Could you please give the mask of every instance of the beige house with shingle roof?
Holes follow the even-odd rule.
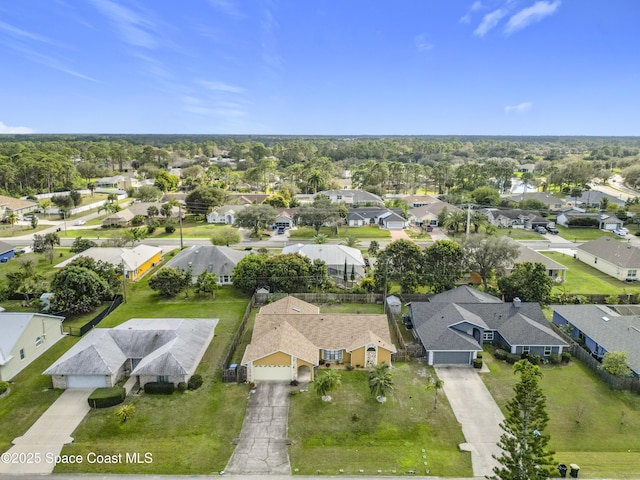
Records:
[[[0,195],[0,220],[13,213],[20,219],[21,219],[23,215],[36,211],[39,207],[38,202],[30,200],[24,200],[8,196]]]
[[[319,307],[290,296],[263,307],[255,318],[252,340],[245,352],[241,364],[247,368],[247,380],[252,381],[312,381],[314,377],[314,369],[321,365],[335,366],[346,365],[366,368],[383,363],[391,364],[391,354],[397,350],[391,340],[386,315],[326,314],[319,313]]]
[[[633,246],[628,243],[609,237],[603,237],[587,242],[576,248],[576,258],[581,261],[621,281],[632,281],[640,278],[640,248]]]

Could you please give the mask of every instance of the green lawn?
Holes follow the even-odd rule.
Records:
[[[51,227],[51,225],[45,225],[39,224],[35,229],[28,225],[8,225],[2,224],[0,227],[0,238],[19,236],[28,235],[38,232]]]
[[[220,364],[237,329],[249,299],[231,287],[223,287],[216,294],[215,300],[195,298],[191,295],[187,300],[182,293],[177,299],[160,299],[153,294],[144,280],[128,287],[129,302],[122,305],[101,323],[100,327],[111,327],[135,317],[219,318],[214,339],[197,370],[205,379],[204,385],[198,391],[181,394],[177,392],[171,395],[141,395],[128,398],[127,402],[135,404],[136,410],[134,417],[120,426],[114,415],[115,407],[92,411],[74,433],[75,442],[63,449],[63,454],[86,454],[91,451],[101,453],[152,452],[153,463],[141,464],[58,466],[56,472],[88,473],[211,474],[223,470],[234,448],[231,442],[239,434],[246,405],[248,391],[245,385],[223,384],[220,379]]]
[[[361,314],[384,314],[384,307],[380,304],[360,304],[343,303],[339,304],[330,304],[320,305],[320,309],[321,313],[334,314],[352,313]]]
[[[0,270],[0,279],[4,280],[7,273],[15,272],[19,270],[20,266],[23,261],[34,261],[36,273],[43,275],[47,281],[50,281],[57,270],[52,267],[76,254],[70,252],[68,248],[56,248],[54,251],[53,261],[51,263],[43,254],[31,253],[23,254],[11,260],[2,266]]]
[[[605,295],[630,293],[635,294],[640,293],[640,286],[633,284],[622,282],[570,256],[557,252],[550,251],[540,252],[550,258],[565,266],[569,269],[566,273],[565,282],[554,286],[554,291],[565,291],[568,293],[591,294],[601,294]]]
[[[582,363],[577,361],[566,366],[542,366],[543,377],[540,384],[547,398],[547,412],[550,418],[547,431],[551,436],[550,448],[557,452],[554,457],[558,463],[576,463],[581,466],[580,475],[589,478],[638,478],[640,471],[640,436],[638,432],[640,425],[640,396],[626,392],[613,391]],[[513,395],[512,389],[518,378],[513,372],[512,366],[494,359],[491,354],[485,353],[485,361],[491,370],[491,374],[483,374],[482,378],[503,412],[506,403]]]
[[[559,235],[568,240],[576,242],[589,241],[605,236],[619,239],[619,237],[610,232],[606,232],[595,228],[567,228],[557,224],[556,227],[559,231]]]
[[[321,227],[320,233],[332,239],[345,239],[351,235],[352,235],[361,240],[364,239],[391,239],[390,231],[382,229],[375,226],[365,226],[363,227],[340,227],[337,235],[331,233],[331,227]],[[289,235],[291,239],[302,238],[310,239],[317,235],[314,228],[310,227],[300,227],[294,230],[291,230]]]
[[[96,229],[82,229],[74,230],[72,225],[67,224],[67,232],[62,231],[60,235],[73,238],[79,236],[86,238],[95,238],[98,236],[101,238],[111,238],[117,235],[121,235],[127,228],[102,228],[102,219],[107,217],[104,216],[99,219],[94,219],[88,222],[87,225],[95,225]],[[183,238],[205,238],[210,237],[213,231],[224,227],[226,225],[212,224],[208,224],[202,221],[196,222],[190,219],[186,219],[183,223]],[[163,225],[157,227],[155,231],[149,238],[179,238],[180,233],[178,224],[176,222],[176,229],[174,233],[170,234],[166,233]],[[142,228],[146,228],[143,224]]]
[[[531,229],[507,228],[499,228],[495,230],[495,236],[508,236],[516,240],[545,240],[547,235],[540,234],[536,232]]]
[[[379,469],[384,475],[402,475],[411,470],[422,476],[428,468],[430,476],[472,476],[470,453],[458,451],[458,444],[463,442],[463,434],[444,396],[440,391],[437,410],[433,408],[433,391],[425,391],[426,375],[433,375],[431,368],[421,364],[397,363],[392,371],[395,389],[384,404],[377,403],[368,392],[367,372],[360,370],[342,371],[342,387],[331,394],[333,398],[329,404],[324,402],[312,391],[292,395],[289,413],[290,456],[292,467],[302,474],[339,475],[342,468],[345,475],[358,475],[361,469],[368,475],[376,475]]]
[[[431,235],[425,232],[418,232],[411,230],[405,230],[405,231],[410,238],[414,240],[422,240],[426,241],[431,240]]]
[[[0,399],[0,453],[10,449],[13,439],[23,435],[48,407],[58,398],[62,391],[51,389],[51,382],[50,377],[41,374],[47,368],[79,339],[75,337],[65,337],[54,345],[11,380],[11,393],[7,396]]]

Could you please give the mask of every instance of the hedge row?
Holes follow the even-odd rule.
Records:
[[[109,387],[105,388],[98,388],[89,396],[88,401],[91,408],[104,408],[117,405],[123,402],[126,396],[125,388],[121,387]]]
[[[152,394],[172,394],[175,389],[175,385],[172,383],[149,382],[144,385],[144,389],[145,393]]]

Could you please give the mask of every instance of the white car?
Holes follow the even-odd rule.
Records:
[[[74,224],[74,225],[79,226],[83,225],[87,222],[83,220],[77,220]]]
[[[619,236],[623,237],[627,235],[628,233],[628,229],[624,228],[620,228],[618,229],[613,231],[613,233]]]

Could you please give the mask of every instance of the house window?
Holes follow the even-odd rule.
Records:
[[[343,350],[322,350],[322,359],[328,361],[342,361],[343,359]]]
[[[158,375],[156,379],[157,382],[160,383],[168,383],[169,381],[169,377],[166,375]]]
[[[544,356],[546,357],[551,355],[552,351],[552,347],[550,346],[545,346],[544,349]]]
[[[486,341],[493,341],[494,337],[494,332],[492,331],[484,331],[483,334],[483,340]]]
[[[43,341],[42,337],[37,337],[35,341],[35,346],[38,347],[43,343]]]
[[[25,356],[25,354],[24,349],[20,349],[19,353],[20,357],[20,360],[24,360]]]
[[[594,259],[594,263],[598,264],[597,263],[598,259],[596,256]]]
[[[636,277],[637,275],[637,270],[628,270],[627,277]]]
[[[530,346],[523,346],[522,353],[528,355],[530,352]]]
[[[338,195],[336,196],[337,200],[342,200],[342,195]]]

